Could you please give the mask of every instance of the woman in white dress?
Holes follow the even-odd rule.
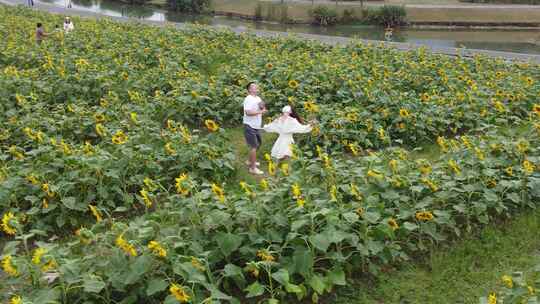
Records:
[[[295,114],[290,106],[285,106],[282,110],[282,115],[269,124],[267,124],[262,128],[267,132],[274,133],[278,133],[279,137],[274,144],[271,151],[271,157],[278,159],[283,159],[292,156],[291,144],[294,144],[293,133],[307,133],[311,131],[312,127],[311,125],[305,125],[301,124],[301,119]]]

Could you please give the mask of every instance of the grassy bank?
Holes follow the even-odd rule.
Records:
[[[376,280],[357,278],[349,285],[340,290],[334,298],[329,299],[327,303],[478,303],[478,298],[498,289],[501,285],[500,280],[501,276],[516,271],[525,271],[532,270],[540,261],[540,239],[538,233],[540,226],[540,210],[519,215],[506,221],[491,225],[473,236],[457,242],[451,246],[444,246],[437,248],[422,261],[399,265],[395,268],[389,268],[380,274]]]

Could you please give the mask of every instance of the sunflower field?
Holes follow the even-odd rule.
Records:
[[[0,5],[0,135],[0,301],[8,303],[316,303],[348,281],[353,274],[377,274],[382,266],[401,263],[425,253],[441,242],[450,242],[494,220],[511,217],[519,211],[537,207],[540,196],[540,65],[529,63],[512,63],[484,57],[449,57],[420,50],[403,52],[380,45],[355,43],[338,47],[292,38],[263,38],[195,25],[182,29],[116,22],[106,19],[73,19],[78,29],[68,34],[54,32],[39,46],[34,39],[35,24],[42,21],[46,30],[61,22],[62,16]],[[261,164],[267,173],[261,179],[242,180],[243,163],[228,136],[228,129],[240,128],[245,85],[256,80],[272,116],[284,105],[292,104],[306,120],[317,120],[312,134],[299,138],[291,161],[278,163],[261,151]],[[428,145],[439,152],[429,156],[417,152]]]

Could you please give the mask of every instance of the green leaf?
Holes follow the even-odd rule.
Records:
[[[306,220],[299,220],[292,222],[291,227],[291,231],[296,231],[300,229],[302,227],[308,223],[308,221]]]
[[[242,242],[243,238],[240,236],[229,233],[221,233],[216,236],[216,241],[223,254],[227,257],[233,252],[239,248]]]
[[[308,282],[309,286],[311,286],[315,292],[316,292],[319,294],[323,294],[325,288],[325,284],[323,278],[317,274],[314,274]]]
[[[489,202],[496,202],[500,199],[499,198],[495,192],[491,190],[484,190],[484,195],[483,195],[485,199]]]
[[[262,295],[265,291],[264,287],[260,284],[258,282],[254,282],[254,283],[247,287],[244,291],[247,291],[248,293],[246,296],[247,298],[254,297]]]
[[[36,303],[44,304],[59,303],[60,297],[60,292],[57,287],[53,289],[43,289],[38,291],[35,297],[33,302]]]
[[[146,272],[150,270],[152,263],[152,258],[146,255],[142,255],[138,257],[137,257],[135,262],[131,265],[129,270],[125,278],[125,282],[127,285],[132,284],[140,280]]]
[[[359,218],[358,214],[354,212],[343,213],[343,217],[347,222],[352,224],[353,223],[357,222]]]
[[[285,285],[285,287],[286,291],[290,293],[296,293],[294,294],[302,293],[303,291],[301,287],[297,285],[290,283],[289,283]]]
[[[99,293],[106,285],[102,280],[101,278],[95,275],[88,275],[83,278],[83,288],[85,292],[92,293]]]
[[[211,296],[213,299],[226,300],[230,300],[232,297],[220,291],[217,287],[213,286],[210,287]]]
[[[418,225],[414,223],[410,222],[405,222],[403,225],[404,228],[409,231],[413,231],[417,229],[418,227]]]
[[[196,268],[189,262],[184,262],[186,263],[176,263],[173,267],[173,272],[180,275],[186,280],[190,282],[202,283],[206,282],[206,278],[205,274],[200,272],[200,270]]]
[[[152,279],[148,284],[146,290],[147,297],[148,296],[152,296],[152,295],[164,290],[168,287],[168,283],[165,280],[161,279]]]
[[[375,212],[365,212],[363,216],[364,219],[370,223],[375,224],[377,224],[378,223],[381,216],[379,213]]]
[[[65,207],[69,209],[81,211],[85,211],[87,210],[87,206],[83,204],[77,204],[77,201],[75,197],[64,197],[66,198],[62,198],[61,201]]]
[[[327,278],[333,285],[339,285],[343,286],[346,285],[345,277],[345,273],[344,272],[340,267],[337,267],[333,269],[328,273]]]
[[[289,283],[289,272],[285,269],[279,269],[279,270],[271,275],[272,277],[273,278],[282,285],[285,286]]]
[[[313,246],[314,246],[318,249],[324,252],[326,252],[330,244],[330,242],[325,234],[317,234],[316,235],[312,235],[309,239]]]
[[[164,301],[163,304],[177,304],[179,303],[173,295],[168,295]]]
[[[313,254],[309,248],[302,247],[295,250],[293,256],[294,272],[301,274],[304,278],[308,278],[312,271],[314,263],[314,259]]]

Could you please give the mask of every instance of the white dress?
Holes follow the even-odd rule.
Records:
[[[280,159],[286,156],[292,156],[292,151],[290,145],[294,143],[293,134],[296,133],[307,133],[311,131],[312,127],[309,125],[302,125],[294,118],[289,116],[285,117],[281,117],[268,124],[263,127],[264,131],[272,133],[278,133],[279,137],[274,144],[271,151],[271,156],[275,158]]]

